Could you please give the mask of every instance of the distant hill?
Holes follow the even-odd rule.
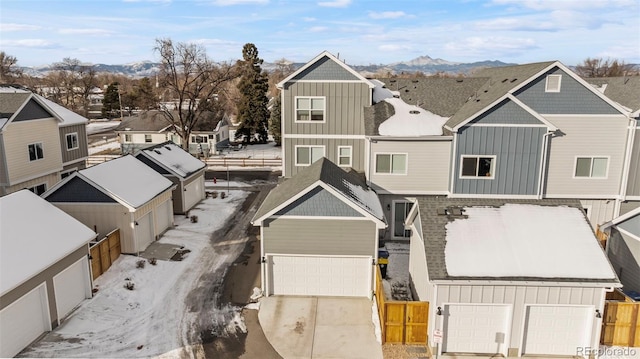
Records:
[[[421,56],[412,60],[387,64],[355,65],[349,65],[366,76],[370,76],[378,72],[389,72],[393,74],[422,72],[427,75],[442,72],[453,74],[468,74],[474,70],[481,68],[514,65],[496,60],[466,63],[453,62],[441,59],[433,59],[428,56]],[[119,74],[135,78],[152,77],[158,73],[160,64],[149,61],[144,61],[118,65],[97,64],[93,65],[97,72],[102,72]],[[53,65],[36,67],[23,67],[21,68],[24,73],[35,77],[44,77],[48,72],[53,71]],[[277,64],[264,62],[262,66],[263,69],[270,72],[277,68]],[[296,69],[302,67],[305,63],[293,63],[292,66]]]

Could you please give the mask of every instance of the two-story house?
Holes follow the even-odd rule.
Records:
[[[85,168],[85,162],[88,155],[86,125],[87,119],[43,97],[26,90],[10,87],[1,87],[0,92],[0,195],[5,195],[26,188],[38,194],[42,194],[60,180],[74,171]]]

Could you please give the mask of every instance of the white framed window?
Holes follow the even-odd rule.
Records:
[[[545,92],[560,92],[562,75],[547,75],[546,80],[545,88]]]
[[[124,142],[130,142],[128,143],[132,142],[132,135],[130,134],[125,134]]]
[[[30,161],[34,161],[39,160],[44,158],[43,148],[43,144],[41,142],[39,143],[33,143],[28,145],[28,149],[29,159]]]
[[[325,122],[325,97],[295,97],[295,122]]]
[[[28,188],[27,189],[32,192],[39,196],[45,192],[46,192],[47,187],[46,183],[44,183]]]
[[[352,146],[338,146],[338,165],[342,167],[351,167],[352,165]]]
[[[325,156],[325,146],[295,146],[295,166],[308,166]]]
[[[608,167],[609,157],[605,156],[583,156],[578,156],[575,161],[574,178],[607,178],[608,174]]]
[[[152,141],[152,135],[148,134],[145,134],[145,143],[151,143]]]
[[[375,165],[375,173],[380,174],[407,174],[407,153],[377,153],[375,157],[376,162]]]
[[[66,146],[67,150],[71,150],[76,149],[79,147],[78,140],[78,134],[76,133],[68,133],[70,134],[66,134]]]
[[[460,174],[460,178],[494,179],[495,175],[495,170],[496,156],[486,156],[464,155],[461,157]]]
[[[404,223],[414,203],[410,201],[393,201],[393,238],[409,238],[411,234],[410,230],[405,229]]]

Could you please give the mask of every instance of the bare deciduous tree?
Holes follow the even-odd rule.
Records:
[[[164,116],[175,128],[182,141],[183,148],[187,149],[191,132],[195,129],[203,114],[207,110],[207,106],[199,106],[200,102],[214,101],[226,83],[237,76],[234,67],[226,63],[217,64],[210,60],[204,48],[195,44],[183,43],[175,43],[170,39],[157,39],[154,49],[160,55],[161,61],[160,72],[158,76],[160,88],[164,90],[164,101],[160,107]],[[167,102],[171,103],[170,107]]]
[[[65,58],[60,62],[54,64],[54,70],[46,76],[45,81],[48,88],[44,95],[70,109],[80,112],[87,117],[90,104],[90,96],[91,92],[98,84],[97,74],[93,66],[88,64],[83,64],[80,60],[73,58]]]
[[[633,65],[625,64],[625,61],[597,58],[588,58],[580,64],[576,66],[576,72],[583,77],[613,77],[626,76],[633,67]]]
[[[21,70],[16,66],[17,62],[17,58],[13,56],[7,54],[3,51],[0,51],[0,83],[5,83],[10,84],[15,82],[19,78],[21,74]]]

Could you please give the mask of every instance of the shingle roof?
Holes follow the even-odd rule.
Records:
[[[4,92],[0,92],[0,118],[11,118],[20,107],[24,104],[26,100],[30,97],[31,93],[22,91],[18,92],[6,92],[2,91]]]
[[[355,171],[346,171],[334,164],[326,158],[322,158],[303,170],[299,171],[296,175],[284,181],[271,191],[262,204],[254,216],[254,220],[264,216],[275,209],[313,184],[319,181],[323,182],[342,194],[342,195],[379,220],[384,221],[384,217],[380,203],[375,192],[369,188]]]
[[[606,84],[607,85],[604,92],[605,96],[622,105],[629,108],[633,111],[636,111],[640,109],[640,76],[634,76],[632,77],[620,77],[598,78],[586,78],[585,80],[591,84],[600,87]]]
[[[139,115],[126,118],[115,128],[115,131],[139,131],[158,132],[172,125],[164,116],[160,111],[150,111],[142,113]]]
[[[201,170],[206,166],[206,164],[193,156],[179,146],[170,141],[169,141],[142,149],[135,157],[147,156],[163,166],[174,174],[184,179]]]
[[[578,200],[550,199],[537,200],[525,199],[481,199],[459,198],[450,198],[443,196],[418,196],[417,199],[425,248],[428,273],[430,280],[508,280],[516,281],[535,280],[549,280],[549,278],[511,277],[455,277],[448,275],[445,257],[446,235],[446,225],[457,217],[437,214],[439,209],[450,207],[467,207],[476,206],[499,207],[507,203],[518,204],[530,204],[542,206],[564,206],[576,208],[582,208]],[[565,282],[602,282],[602,280],[596,280],[569,278],[553,278],[554,281]],[[540,235],[544,235],[544,231],[550,229],[540,228]],[[615,278],[611,279],[617,282]]]

